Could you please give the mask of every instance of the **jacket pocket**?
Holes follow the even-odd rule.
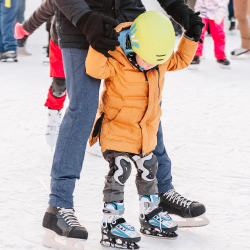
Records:
[[[103,134],[107,139],[119,141],[124,141],[134,143],[141,143],[142,136],[141,135],[141,129],[139,124],[143,117],[145,113],[143,109],[127,107],[123,107],[118,114],[113,120],[109,121],[107,121],[103,128],[102,132]]]

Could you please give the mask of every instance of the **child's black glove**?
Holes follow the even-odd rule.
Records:
[[[197,42],[203,43],[203,40],[201,38],[202,30],[205,25],[202,21],[201,17],[199,17],[200,13],[201,12],[197,12],[193,14],[191,14],[190,19],[190,27],[187,31],[186,29],[185,35],[190,38],[195,38],[193,39]]]
[[[109,24],[112,28],[113,27],[118,25],[118,21],[112,18],[102,15],[94,13],[90,11],[83,15],[80,19],[77,24],[77,28],[78,27],[83,30],[84,35],[86,36],[89,43],[95,50],[101,53],[106,57],[110,57],[109,52],[108,54],[108,50],[115,51],[116,47],[120,45],[120,44],[117,37],[116,37],[112,34],[112,38],[108,38],[105,34],[105,25]]]

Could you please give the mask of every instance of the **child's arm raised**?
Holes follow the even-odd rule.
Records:
[[[51,18],[55,14],[54,11],[54,0],[45,0],[27,20],[23,22],[22,27],[24,30],[30,33],[32,33],[38,28],[45,22]]]
[[[172,53],[172,54],[168,60],[164,63],[167,67],[166,71],[174,71],[183,69],[189,66],[192,61],[198,46],[198,42],[193,41],[184,36],[180,40],[177,51]]]
[[[98,52],[95,50],[90,46],[89,49],[85,65],[86,67],[86,73],[91,76],[98,79],[105,79],[111,77],[115,75],[115,69],[113,65],[111,64],[116,62],[115,59],[111,58],[107,58],[102,54]]]

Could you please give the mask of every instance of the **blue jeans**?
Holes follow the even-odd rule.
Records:
[[[61,125],[55,151],[51,173],[51,191],[49,204],[55,207],[73,208],[73,195],[76,179],[79,179],[82,168],[87,141],[92,129],[98,107],[100,80],[91,77],[86,74],[85,66],[85,62],[88,50],[83,50],[71,48],[63,48],[62,50],[64,67],[66,76],[66,84],[69,100],[70,101]],[[166,152],[163,142],[162,129],[160,124],[157,136],[158,144],[154,152],[158,158],[159,166],[157,174],[158,184],[160,193],[166,192],[173,187],[171,183],[172,179],[171,174],[171,163]]]
[[[228,7],[229,15],[228,17],[230,21],[234,16],[234,13],[233,0],[230,0]]]
[[[11,7],[9,8],[5,7],[5,0],[0,0],[0,53],[3,53],[9,51],[16,51],[16,40],[14,37],[14,27],[16,19],[17,10],[18,6],[18,0],[11,0]]]
[[[22,24],[24,20],[24,16],[25,8],[26,7],[25,4],[26,0],[18,0],[18,7],[16,20],[17,22]],[[24,47],[25,45],[25,43],[21,44],[20,45],[20,40],[22,39],[18,39],[17,41],[18,47]]]
[[[156,155],[158,162],[158,169],[156,177],[158,181],[158,190],[159,194],[165,193],[167,191],[174,188],[172,184],[171,166],[171,162],[166,151],[163,140],[163,136],[161,122],[160,122],[157,134],[157,145],[154,151],[152,152]]]

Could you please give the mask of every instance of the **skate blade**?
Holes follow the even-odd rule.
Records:
[[[146,230],[140,230],[141,234],[145,236],[159,239],[170,240],[174,240],[178,238],[178,234],[174,232],[168,232],[167,235],[163,235],[161,232],[154,232],[154,233],[153,235],[150,231]],[[157,233],[157,235],[155,234]]]
[[[112,239],[108,240],[109,239],[103,240],[103,238],[100,242],[100,244],[104,247],[108,247],[122,249],[139,249],[140,247],[135,243],[128,243],[124,242],[123,244],[123,242],[117,243],[119,242],[114,242]]]
[[[12,62],[18,62],[18,60],[17,59],[9,58],[7,59],[1,59],[1,62],[11,63]]]
[[[242,54],[238,56],[231,55],[230,58],[234,60],[243,60],[250,59],[250,54],[249,53],[247,54]]]
[[[190,70],[198,70],[199,66],[200,65],[192,65],[190,64],[187,68]]]
[[[83,244],[86,241],[82,239],[77,239],[69,238],[57,235],[54,231],[47,229],[44,230],[46,231],[45,233],[42,241],[44,246],[48,247],[49,248],[54,248],[60,250],[82,250],[84,249]],[[60,240],[60,242],[55,239],[55,236],[58,236]]]
[[[219,67],[225,69],[231,69],[230,65],[225,65],[219,64]]]
[[[205,214],[202,215],[197,217],[189,218],[184,218],[174,215],[173,214],[173,218],[175,216],[181,219],[182,220],[175,219],[176,223],[177,223],[179,228],[188,227],[199,227],[208,225],[210,222],[208,218],[207,218]]]

